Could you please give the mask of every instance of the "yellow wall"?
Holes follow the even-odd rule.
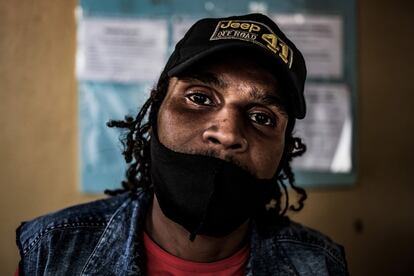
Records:
[[[352,275],[397,275],[413,271],[414,223],[414,192],[412,174],[414,161],[412,136],[414,127],[414,110],[413,28],[412,18],[414,7],[411,1],[366,1],[359,1],[358,21],[359,61],[359,118],[358,153],[360,174],[356,187],[348,189],[311,191],[304,211],[293,217],[326,233],[345,246]],[[62,207],[96,198],[79,194],[77,190],[78,181],[77,142],[77,87],[74,74],[75,34],[76,29],[74,15],[75,0],[55,1],[38,0],[34,1],[5,1],[0,1],[0,178],[2,191],[0,197],[0,275],[12,275],[18,261],[14,232],[19,222]]]

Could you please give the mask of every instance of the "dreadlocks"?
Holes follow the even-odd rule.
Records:
[[[126,116],[124,120],[112,120],[107,123],[107,127],[114,127],[127,130],[121,139],[124,149],[122,153],[126,162],[129,166],[125,174],[126,178],[122,183],[122,188],[115,190],[106,190],[105,193],[111,195],[115,195],[129,191],[134,193],[139,189],[148,190],[152,189],[151,176],[150,172],[151,168],[150,147],[151,127],[156,126],[157,115],[162,102],[167,94],[169,79],[165,76],[161,76],[159,81],[156,87],[152,89],[149,99],[144,104],[138,113],[135,119],[130,116]],[[307,195],[305,190],[299,187],[294,184],[295,180],[290,164],[293,158],[302,155],[306,150],[306,145],[302,143],[301,139],[292,136],[295,120],[289,120],[286,132],[286,140],[285,149],[279,167],[279,174],[277,178],[278,191],[276,212],[283,216],[289,208],[294,211],[299,211],[303,208]],[[289,205],[289,197],[285,181],[299,196],[297,206]],[[285,206],[281,208],[282,197],[284,194],[285,198]],[[280,187],[283,189],[283,194],[280,192]],[[145,121],[147,114],[149,119]]]

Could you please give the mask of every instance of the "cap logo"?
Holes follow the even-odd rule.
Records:
[[[285,43],[266,25],[260,22],[245,20],[222,20],[224,21],[219,21],[210,39],[210,40],[233,39],[237,39],[254,43],[271,51],[285,63],[291,68],[293,57],[293,50]]]

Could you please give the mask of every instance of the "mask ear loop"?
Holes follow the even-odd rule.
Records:
[[[295,123],[296,119],[294,117],[290,116],[289,115],[288,124],[285,134],[285,147],[282,156],[281,160],[280,160],[276,175],[276,181],[278,186],[282,187],[283,191],[282,197],[281,195],[279,199],[280,200],[281,200],[284,193],[285,197],[285,202],[284,207],[280,212],[280,216],[284,216],[289,208],[289,196],[287,187],[285,183],[284,182],[285,177],[283,176],[284,172],[283,169],[286,163],[289,162],[289,155],[293,152],[295,144],[294,145],[294,140],[290,139],[289,134],[292,133]]]
[[[284,180],[278,180],[278,181],[280,185],[283,189],[283,191],[285,195],[285,205],[283,209],[280,214],[280,216],[284,216],[286,213],[289,207],[288,205],[289,203],[289,197],[287,188],[283,181]]]

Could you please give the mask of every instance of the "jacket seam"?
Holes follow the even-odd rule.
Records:
[[[96,222],[92,223],[88,222],[78,222],[74,223],[66,223],[50,226],[45,229],[35,236],[35,237],[27,246],[27,241],[26,244],[23,248],[23,255],[25,256],[48,234],[57,230],[61,230],[74,228],[85,227],[90,227],[92,228],[97,227],[101,227],[106,225],[106,222]]]
[[[292,239],[286,239],[281,238],[283,239],[277,239],[277,242],[286,242],[290,243],[299,244],[307,247],[311,247],[323,250],[326,254],[338,263],[342,265],[343,268],[347,267],[346,266],[340,255],[341,254],[339,254],[333,250],[331,250],[325,246],[320,245],[312,243],[305,243],[298,240]]]
[[[104,237],[107,232],[109,228],[111,228],[113,222],[117,217],[122,210],[126,208],[130,203],[130,199],[128,199],[116,210],[115,211],[106,225],[106,226],[99,238],[99,239],[94,249],[86,261],[81,271],[80,275],[85,275],[86,270],[91,264],[94,265],[93,260],[95,256],[96,252],[101,245],[102,241],[103,236]]]

